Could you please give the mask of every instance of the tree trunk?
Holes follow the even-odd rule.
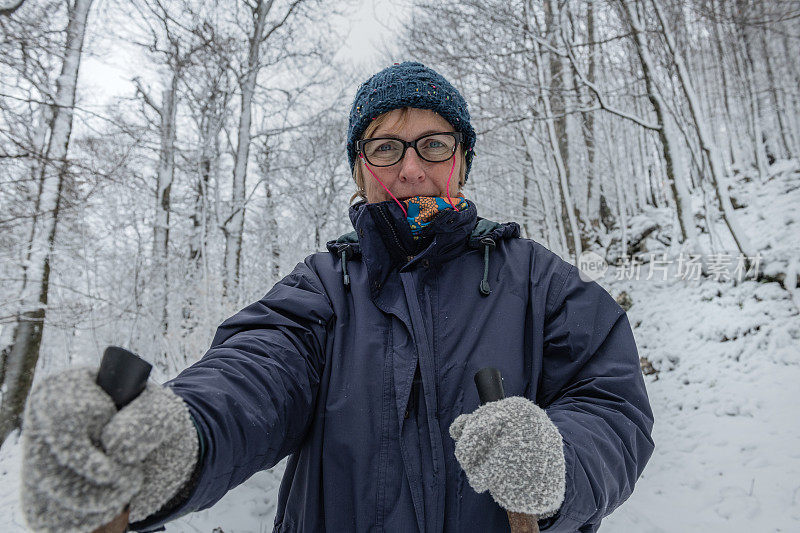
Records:
[[[674,154],[675,146],[674,136],[665,126],[667,118],[665,104],[655,85],[655,66],[649,50],[643,27],[635,8],[631,2],[625,1],[623,4],[627,14],[627,18],[634,36],[634,43],[641,65],[647,89],[648,98],[656,114],[658,122],[661,126],[658,132],[665,164],[665,170],[675,201],[675,207],[683,241],[691,248],[698,245],[689,191],[683,175],[676,173]]]
[[[621,142],[616,138],[615,133],[620,130],[616,128],[612,129],[614,125],[604,121],[605,131],[603,137],[607,141],[606,149],[610,155],[609,159],[611,167],[609,172],[613,177],[614,186],[617,208],[617,220],[620,232],[621,254],[624,257],[628,255],[627,248],[627,236],[628,228],[627,224],[628,202],[620,177],[623,173],[622,169],[620,164],[622,160],[620,149]],[[611,228],[614,222],[613,216],[610,212],[607,221],[611,223],[606,226]]]
[[[269,182],[265,180],[267,207],[267,211],[265,214],[267,218],[267,231],[270,236],[270,273],[272,282],[276,282],[281,279],[280,264],[281,248],[278,240],[279,234],[279,230],[277,220],[275,203]]]
[[[212,169],[216,169],[217,161],[217,153],[216,138],[211,136],[207,125],[203,124],[203,128],[201,132],[201,152],[199,164],[199,173],[194,185],[194,194],[193,211],[190,217],[192,227],[189,242],[189,257],[191,265],[195,270],[199,269],[205,255],[207,232],[207,196],[211,179]]]
[[[226,239],[225,247],[223,289],[225,297],[232,300],[239,299],[236,295],[240,277],[241,253],[245,214],[245,186],[250,144],[251,108],[258,73],[260,69],[260,51],[265,29],[267,16],[273,4],[272,0],[267,1],[259,0],[255,5],[253,31],[249,38],[247,69],[240,81],[241,95],[241,106],[237,137],[237,146],[232,183],[232,191],[231,214],[225,222],[223,229]]]
[[[749,107],[749,114],[745,110],[745,115],[751,134],[751,145],[754,161],[760,177],[765,178],[767,171],[767,160],[764,145],[764,135],[761,127],[759,101],[754,76],[754,67],[747,40],[748,33],[739,22],[735,22],[737,43],[733,54],[738,72],[745,89],[742,94],[743,104],[742,108]],[[742,6],[738,1],[737,5],[733,7],[733,11],[726,15],[734,19],[739,16]]]
[[[174,163],[176,131],[177,91],[180,75],[176,68],[172,73],[169,86],[163,90],[160,111],[160,149],[156,180],[156,197],[153,252],[154,258],[154,271],[160,274],[161,282],[156,284],[156,291],[158,304],[161,309],[161,333],[166,334],[168,330],[169,270],[169,245],[170,213],[171,209],[170,200],[171,187],[174,179]]]
[[[637,129],[634,133],[637,144],[640,165],[639,172],[634,174],[640,176],[645,179],[638,179],[633,181],[640,184],[643,180],[643,184],[635,187],[636,193],[637,205],[642,209],[649,205],[654,207],[658,207],[658,203],[656,197],[649,166],[650,157],[648,151],[646,132]],[[637,113],[642,114],[640,109],[637,108]]]
[[[782,55],[785,59],[784,68],[784,76],[789,79],[784,80],[784,87],[782,91],[784,95],[784,101],[787,108],[787,116],[791,124],[791,128],[793,143],[792,153],[791,157],[796,157],[800,156],[800,126],[798,118],[800,115],[800,98],[796,89],[800,84],[800,73],[798,69],[797,61],[792,60],[793,56],[792,52],[793,48],[790,42],[790,37],[787,31],[781,32]],[[785,87],[789,88],[788,92]]]
[[[684,63],[682,56],[678,50],[673,36],[657,0],[652,0],[658,18],[662,27],[663,34],[677,71],[681,86],[686,97],[701,147],[708,160],[711,177],[722,212],[723,218],[734,240],[739,251],[746,257],[753,257],[752,249],[745,233],[739,225],[733,210],[728,192],[727,179],[723,172],[719,151],[708,132],[706,119],[702,114],[692,83]]]
[[[553,229],[551,225],[550,214],[549,196],[544,194],[536,175],[535,156],[533,133],[527,133],[520,127],[517,134],[522,138],[525,145],[525,162],[528,168],[524,169],[525,196],[523,204],[523,214],[524,230],[527,238],[532,238],[530,224],[529,204],[531,195],[530,189],[532,183],[536,185],[541,202],[542,211],[544,212],[544,235],[545,233],[548,248],[552,248],[552,243],[557,237],[557,230]]]
[[[569,254],[576,262],[582,252],[580,232],[569,185],[568,164],[569,154],[566,127],[566,117],[554,118],[553,113],[564,114],[565,108],[563,96],[564,89],[562,57],[555,57],[549,60],[550,74],[549,94],[542,97],[546,119],[547,132],[552,148],[558,174],[560,190],[560,215],[562,219],[562,225],[567,235],[567,243]],[[540,87],[548,87],[544,74],[544,57],[541,51],[538,41],[534,39],[533,46],[537,59],[537,67],[538,79]],[[547,0],[546,7],[548,32],[554,32],[556,7],[553,0]]]
[[[713,20],[714,32],[714,39],[718,58],[715,63],[719,67],[718,71],[722,85],[721,90],[723,97],[725,111],[723,121],[726,126],[725,137],[725,143],[729,152],[727,160],[729,168],[735,165],[739,150],[735,144],[737,136],[731,131],[735,123],[730,94],[730,86],[728,69],[725,60],[726,55],[723,47],[723,43],[721,27],[721,21]],[[712,2],[714,12],[717,12],[716,2]]]
[[[530,142],[523,128],[519,126],[516,129],[517,135],[521,137],[526,147],[524,162],[525,160],[525,165],[522,170],[522,197],[521,208],[522,236],[527,239],[531,239],[530,217],[529,212],[531,201],[533,179],[529,169],[533,170],[533,162],[528,147]]]
[[[587,195],[586,202],[587,208],[586,217],[593,231],[599,231],[600,225],[600,211],[598,195],[599,183],[599,177],[597,177],[595,156],[596,154],[594,112],[582,113],[583,125],[583,134],[587,157],[586,173],[587,187]],[[589,43],[594,43],[595,37],[594,25],[595,27],[594,4],[590,1],[587,5],[587,39]],[[590,82],[595,83],[596,69],[595,45],[589,44],[589,62],[587,76]]]
[[[766,70],[767,78],[772,105],[778,124],[779,133],[775,136],[779,139],[781,147],[781,157],[786,158],[791,156],[793,143],[791,139],[784,108],[781,103],[778,93],[778,81],[773,71],[772,64],[773,59],[770,54],[768,43],[765,37],[765,31],[760,29],[760,41],[763,63]],[[761,7],[763,14],[763,4]]]
[[[66,31],[65,52],[61,70],[57,83],[50,140],[41,169],[37,216],[32,233],[23,277],[22,306],[17,316],[12,343],[6,350],[2,403],[0,407],[0,444],[4,441],[13,430],[20,427],[22,411],[33,380],[39,356],[48,298],[49,276],[61,202],[61,194],[68,171],[67,157],[71,133],[76,87],[87,17],[93,0],[75,0],[69,11],[69,20]]]
[[[280,280],[280,258],[281,252],[279,242],[279,230],[277,218],[277,208],[272,189],[270,168],[271,164],[271,157],[270,148],[265,140],[259,151],[257,159],[260,178],[264,185],[265,198],[264,215],[264,221],[266,229],[265,234],[265,239],[269,246],[269,266],[270,282],[274,283]],[[317,240],[319,239],[317,230]]]

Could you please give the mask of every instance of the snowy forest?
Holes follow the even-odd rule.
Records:
[[[604,522],[607,531],[786,531],[800,528],[800,417],[791,400],[800,372],[800,0],[495,0],[375,2],[308,0],[9,0],[0,2],[0,498],[1,531],[26,531],[18,505],[19,433],[26,396],[36,379],[72,365],[97,365],[106,345],[122,345],[154,363],[154,378],[164,381],[203,356],[220,322],[260,296],[307,255],[352,229],[346,212],[356,190],[345,153],[348,110],[358,85],[382,67],[404,60],[418,60],[446,75],[467,99],[478,138],[465,196],[477,204],[480,217],[520,223],[522,233],[580,267],[587,258],[602,265],[602,277],[593,276],[629,313],[656,418],[656,451],[632,498]],[[271,530],[281,466],[255,476],[212,508],[169,524],[167,531],[261,532]]]

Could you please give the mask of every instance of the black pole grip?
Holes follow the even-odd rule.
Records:
[[[145,388],[152,366],[147,362],[135,354],[123,348],[109,345],[105,350],[97,376],[96,383],[107,393],[111,396],[118,410],[126,405],[140,394]]]
[[[486,367],[475,373],[474,379],[478,392],[481,404],[482,405],[486,403],[499,400],[505,398],[501,374],[498,369],[490,367]]]

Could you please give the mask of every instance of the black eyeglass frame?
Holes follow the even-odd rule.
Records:
[[[459,145],[463,143],[463,132],[437,132],[424,135],[412,141],[406,141],[393,137],[382,137],[363,139],[356,141],[356,151],[363,156],[366,161],[373,166],[378,167],[387,167],[395,165],[402,161],[408,148],[413,147],[418,156],[425,161],[433,163],[444,162],[450,160],[454,155]],[[399,142],[403,144],[403,150],[399,158],[396,162],[386,165],[375,164],[369,160],[364,150],[366,143],[378,140],[389,140]],[[456,142],[453,147],[453,152],[446,159],[435,161],[430,160],[422,156],[417,146],[419,141],[428,137],[438,135],[450,135],[454,137]]]

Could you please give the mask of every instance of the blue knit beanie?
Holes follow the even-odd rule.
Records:
[[[350,112],[347,142],[347,148],[350,165],[352,172],[357,158],[356,143],[360,138],[370,122],[382,114],[392,110],[407,107],[432,110],[436,112],[451,124],[455,130],[462,133],[464,139],[463,146],[466,161],[465,180],[468,175],[474,155],[475,132],[471,125],[466,102],[458,91],[443,77],[435,71],[417,62],[405,62],[390,66],[377,73],[359,87]]]

